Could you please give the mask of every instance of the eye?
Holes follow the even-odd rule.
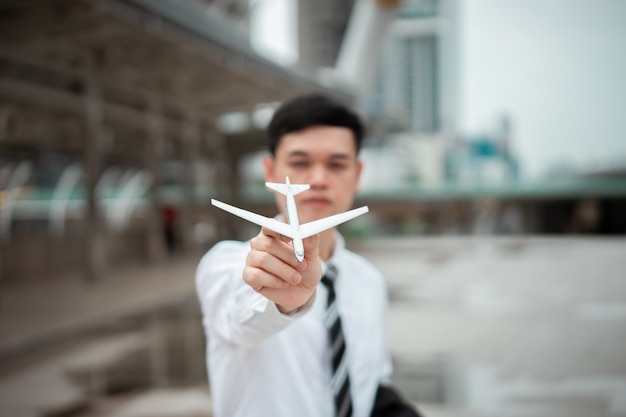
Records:
[[[328,165],[331,170],[342,170],[346,168],[346,164],[345,163],[337,162],[333,162]]]
[[[305,168],[308,166],[308,162],[304,160],[297,160],[296,161],[292,161],[288,164],[292,167],[295,168]]]

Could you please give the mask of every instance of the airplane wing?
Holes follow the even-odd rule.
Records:
[[[319,233],[330,228],[363,214],[369,211],[367,205],[359,208],[335,215],[300,225],[300,237],[303,239],[308,237],[314,234]]]
[[[276,183],[266,182],[267,187],[279,192],[285,196],[288,192],[288,187],[290,187],[293,195],[299,194],[299,193],[309,189],[311,185],[305,184],[291,184],[287,185],[287,184]]]
[[[276,232],[293,239],[295,235],[293,230],[289,224],[281,222],[275,219],[269,218],[235,207],[216,200],[211,199],[211,203],[215,206],[230,213],[263,227],[266,227]]]

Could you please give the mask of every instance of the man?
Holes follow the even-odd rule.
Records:
[[[392,369],[386,344],[385,325],[387,295],[384,277],[364,259],[346,249],[341,235],[333,228],[304,240],[305,257],[302,263],[296,260],[289,239],[263,227],[259,234],[248,242],[225,241],[218,244],[203,257],[197,269],[197,289],[203,312],[203,323],[207,336],[207,363],[214,407],[215,417],[260,416],[309,416],[313,417],[386,415],[389,410],[398,410],[406,416],[416,416],[387,385]],[[351,209],[363,166],[358,154],[363,136],[363,127],[358,117],[347,108],[321,95],[307,95],[292,99],[277,110],[268,128],[268,144],[271,155],[264,159],[265,177],[267,182],[284,182],[287,176],[292,183],[309,184],[311,189],[296,196],[299,220],[304,223]],[[276,201],[282,220],[286,219],[284,195],[276,193]]]

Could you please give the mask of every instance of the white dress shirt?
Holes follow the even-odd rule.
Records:
[[[295,315],[285,315],[279,312],[275,304],[245,284],[242,277],[246,256],[250,249],[249,242],[224,241],[218,244],[205,255],[199,264],[196,277],[197,290],[203,313],[203,324],[207,337],[207,364],[215,417],[249,417],[266,416],[333,417],[333,395],[330,388],[331,370],[327,331],[323,323],[327,292],[323,284],[319,285],[314,299],[307,309]],[[386,343],[386,326],[387,290],[383,276],[363,258],[347,250],[340,235],[336,233],[337,243],[331,261],[339,271],[335,286],[346,341],[353,402],[354,416],[369,417],[378,385],[389,381],[392,369]]]

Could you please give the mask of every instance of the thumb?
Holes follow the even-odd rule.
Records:
[[[309,261],[317,261],[319,258],[320,234],[315,234],[303,240],[304,251],[305,253],[305,258]]]

